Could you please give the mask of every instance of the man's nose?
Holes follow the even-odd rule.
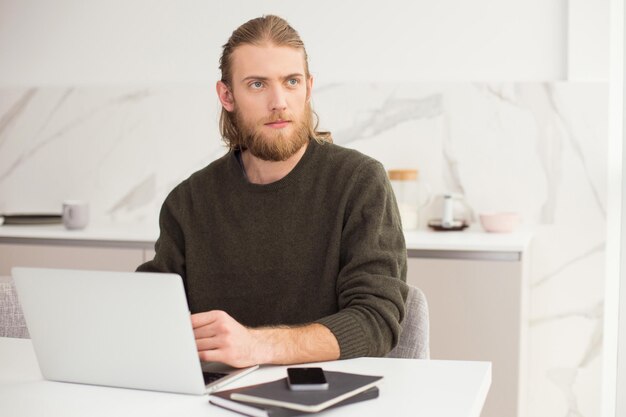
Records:
[[[280,111],[285,110],[287,106],[286,97],[286,93],[282,87],[283,86],[274,86],[270,92],[270,99],[269,103],[271,111]]]

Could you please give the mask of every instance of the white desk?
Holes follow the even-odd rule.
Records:
[[[0,416],[22,417],[47,416],[134,416],[203,416],[237,416],[237,414],[209,404],[206,396],[195,396],[54,382],[43,380],[29,339],[0,338]],[[378,416],[479,417],[491,383],[491,363],[485,362],[360,358],[351,360],[328,362],[320,364],[324,369],[377,375],[383,375],[385,379],[379,384],[380,398],[320,413],[325,416]],[[285,367],[264,367],[230,385],[235,387],[277,379],[285,375]]]

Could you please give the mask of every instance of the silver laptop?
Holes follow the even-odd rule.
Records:
[[[90,271],[15,267],[12,274],[42,375],[49,380],[190,394],[202,394],[214,391],[257,368],[258,366],[241,369],[232,368],[223,364],[200,362],[198,356],[181,276],[174,274]]]

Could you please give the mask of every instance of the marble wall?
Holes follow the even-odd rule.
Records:
[[[529,416],[599,416],[606,206],[606,182],[608,91],[607,83],[525,83],[479,84],[362,83],[321,85],[315,88],[313,100],[323,128],[332,131],[336,142],[374,156],[388,168],[416,167],[435,193],[450,191],[464,194],[474,211],[512,210],[522,214],[524,227],[535,231],[532,250],[530,295]],[[161,202],[176,183],[226,152],[217,134],[218,103],[211,85],[172,85],[168,86],[0,89],[0,213],[23,212],[59,212],[63,199],[85,199],[90,201],[94,223],[146,223],[155,227]]]
[[[463,193],[475,211],[512,210],[522,214],[524,227],[534,230],[531,264],[529,335],[528,416],[592,417],[600,415],[602,326],[605,258],[607,129],[608,121],[608,85],[603,83],[550,83],[464,84],[437,85],[335,85],[318,91],[316,102],[322,121],[335,130],[336,141],[375,156],[389,168],[416,166],[436,192],[449,191]]]

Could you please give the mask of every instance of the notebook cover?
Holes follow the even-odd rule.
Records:
[[[214,405],[252,417],[260,416],[275,417],[289,417],[306,416],[312,414],[306,412],[274,406],[248,403],[232,400],[230,394],[249,388],[251,386],[212,393],[209,397],[209,402]],[[378,398],[379,394],[379,388],[373,387],[337,403],[335,405],[328,407],[328,409],[341,407],[346,405]]]
[[[241,390],[232,394],[231,399],[241,401],[283,407],[306,412],[317,412],[366,390],[376,384],[383,377],[340,372],[325,371],[326,378],[329,384],[328,390],[318,391],[293,391],[289,389],[286,378],[267,383]]]

